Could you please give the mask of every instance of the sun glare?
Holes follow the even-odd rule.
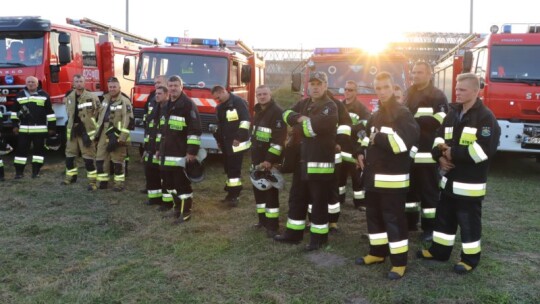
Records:
[[[385,50],[389,47],[390,43],[395,42],[403,41],[404,37],[402,33],[391,32],[383,33],[375,33],[371,32],[364,35],[360,35],[360,40],[358,43],[358,47],[363,49],[368,52],[372,54],[377,54]]]

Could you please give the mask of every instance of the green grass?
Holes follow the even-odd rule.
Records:
[[[366,231],[365,214],[352,209],[350,199],[343,208],[340,221],[341,233],[330,237],[329,245],[318,253],[304,253],[301,246],[275,244],[260,231],[250,228],[257,218],[248,179],[244,177],[245,188],[239,208],[231,209],[217,202],[223,197],[224,174],[218,157],[211,157],[207,162],[207,180],[194,186],[195,204],[192,221],[180,226],[171,226],[170,221],[161,218],[162,214],[142,204],[146,197],[137,191],[145,185],[136,151],[132,149],[127,191],[120,193],[109,191],[87,192],[83,170],[78,184],[66,187],[59,186],[63,172],[63,161],[60,155],[49,156],[40,179],[12,180],[12,158],[6,158],[7,180],[0,185],[0,303],[537,303],[540,298],[538,274],[540,270],[540,206],[540,164],[533,159],[513,154],[499,154],[493,164],[488,185],[488,195],[483,204],[482,260],[477,270],[465,276],[458,276],[451,271],[459,250],[457,245],[450,262],[444,263],[419,261],[412,254],[421,247],[417,232],[410,235],[409,267],[404,279],[391,283],[384,276],[391,266],[387,263],[366,267],[354,266],[354,258],[368,252],[368,242],[359,235]],[[286,219],[287,195],[285,190],[281,196],[281,223]]]

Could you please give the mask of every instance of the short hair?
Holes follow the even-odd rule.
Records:
[[[84,77],[80,74],[75,74],[73,77],[73,79],[81,79],[81,77],[84,81]]]
[[[212,94],[220,92],[225,91],[225,88],[224,87],[220,85],[215,85],[217,86],[212,87],[211,92]]]
[[[477,75],[472,73],[464,73],[458,75],[456,80],[459,82],[462,81],[470,81],[473,85],[475,89],[479,90],[480,88],[480,81]]]
[[[119,82],[118,78],[113,76],[114,77],[110,77],[107,81],[109,83],[119,83]]]
[[[355,88],[359,87],[358,86],[358,84],[353,80],[348,80],[347,79],[346,84],[354,85]]]
[[[260,89],[266,89],[270,90],[270,87],[264,84],[263,84],[261,85],[260,85],[256,88],[257,90]]]
[[[183,86],[183,82],[182,78],[178,75],[172,75],[174,76],[170,76],[167,81],[170,82],[180,82],[181,84],[181,86]]]
[[[391,74],[388,72],[384,71],[382,72],[378,72],[380,73],[376,74],[375,79],[376,81],[389,80],[390,80],[393,85],[394,81]]]
[[[428,73],[432,74],[433,73],[431,65],[428,62],[424,61],[418,61],[413,65],[418,66],[424,66],[428,72]]]
[[[168,88],[165,86],[159,86],[155,89],[157,90],[161,90],[165,93],[168,93]]]
[[[403,89],[398,85],[394,85],[393,89],[395,90],[393,91],[403,91]]]

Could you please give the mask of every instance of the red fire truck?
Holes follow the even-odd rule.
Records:
[[[87,89],[101,96],[107,88],[107,79],[112,76],[118,76],[123,90],[129,95],[134,79],[121,78],[124,60],[135,60],[134,55],[138,54],[139,46],[153,44],[152,40],[136,36],[86,18],[78,20],[68,19],[66,23],[77,26],[63,25],[53,25],[50,21],[36,17],[0,17],[0,109],[2,113],[9,112],[18,92],[25,87],[25,80],[27,76],[34,76],[38,78],[40,86],[49,93],[57,119],[57,126],[65,127],[67,117],[65,106],[62,102],[65,93],[71,89],[71,83],[75,73],[85,76]],[[3,122],[3,130],[9,133],[12,122],[8,119]],[[125,58],[128,54],[133,56]],[[133,70],[130,75],[135,75]]]
[[[366,105],[372,111],[377,108],[377,100],[373,86],[374,76],[379,72],[385,71],[391,74],[396,84],[404,90],[408,88],[410,82],[409,63],[406,57],[400,54],[389,51],[373,54],[357,48],[316,48],[311,56],[308,60],[303,72],[299,73],[293,73],[292,90],[297,92],[301,91],[304,97],[308,96],[307,86],[310,73],[316,71],[324,71],[328,76],[328,85],[329,91],[337,98],[342,100],[346,81],[351,80],[355,81],[358,86],[358,99]]]
[[[501,130],[499,150],[504,151],[540,153],[540,62],[537,57],[540,52],[540,24],[504,24],[499,32],[498,26],[492,26],[490,35],[472,35],[462,43],[441,58],[435,68],[435,85],[442,89],[450,100],[455,101],[455,87],[457,74],[471,72],[479,76],[481,80],[481,90],[480,97],[486,106],[490,108],[498,120]]]
[[[255,103],[255,88],[264,82],[264,61],[249,47],[241,41],[214,39],[206,39],[179,37],[167,37],[165,41],[167,45],[142,48],[139,55],[139,63],[136,70],[135,85],[133,89],[133,98],[136,130],[132,132],[131,139],[133,143],[143,143],[143,138],[142,120],[145,104],[149,95],[154,89],[153,83],[156,76],[163,75],[169,76],[178,75],[184,80],[184,93],[191,97],[197,106],[200,113],[203,131],[201,138],[201,147],[205,148],[210,152],[215,153],[219,151],[217,145],[210,131],[216,123],[215,109],[217,105],[211,94],[211,88],[216,85],[221,85],[231,92],[247,100],[252,114]]]

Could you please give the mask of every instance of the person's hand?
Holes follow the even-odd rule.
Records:
[[[359,169],[364,170],[365,165],[364,162],[364,156],[365,155],[361,154],[359,156],[358,154],[357,161],[357,168],[361,168]]]
[[[241,142],[235,139],[234,141],[233,139],[233,144],[231,144],[235,147],[238,147],[240,143]]]
[[[302,123],[304,121],[309,120],[309,117],[305,116],[300,116],[297,120],[298,123]]]
[[[272,163],[271,163],[267,161],[264,161],[259,164],[259,168],[261,168],[265,170],[270,170],[272,167]]]
[[[12,131],[14,135],[18,135],[19,133],[19,128],[16,127],[12,129]]]
[[[449,160],[445,157],[440,157],[439,160],[439,164],[441,169],[447,172],[456,167],[455,166],[450,160]]]
[[[124,146],[126,145],[126,142],[120,139],[118,139],[117,143],[119,144],[117,145]]]
[[[196,155],[188,154],[187,153],[186,158],[187,162],[192,162],[196,160],[197,158],[197,156]]]
[[[53,130],[48,130],[48,135],[51,136],[55,136],[56,134],[57,133]]]
[[[340,153],[341,151],[341,146],[338,144],[336,144],[335,149],[335,153]]]
[[[442,153],[445,158],[450,161],[452,160],[451,151],[451,147],[448,146],[444,151],[443,149],[443,153]]]

